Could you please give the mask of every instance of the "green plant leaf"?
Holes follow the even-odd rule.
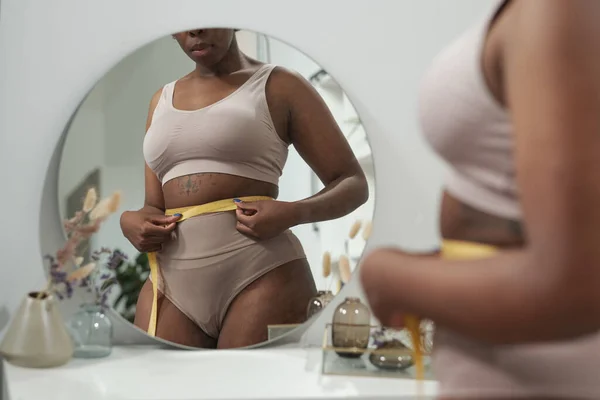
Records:
[[[113,285],[118,283],[118,281],[116,277],[111,277],[103,282],[101,286],[100,291],[101,293],[108,289]]]
[[[129,297],[126,302],[126,307],[129,308],[136,305],[137,302],[135,298]]]
[[[113,303],[115,307],[121,306],[121,315],[128,320],[133,321],[135,317],[135,309],[140,292],[149,274],[150,266],[149,268],[148,258],[146,253],[138,253],[136,257],[130,261],[121,263],[115,271],[115,277],[120,286],[120,293],[118,299]]]

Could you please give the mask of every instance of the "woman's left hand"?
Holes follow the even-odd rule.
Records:
[[[399,300],[402,295],[398,292],[397,277],[398,267],[409,266],[419,259],[434,258],[440,258],[439,250],[414,254],[409,254],[397,249],[384,248],[375,250],[366,256],[360,267],[360,276],[362,287],[374,316],[385,326],[397,329],[403,328],[406,315]]]
[[[237,219],[237,230],[241,233],[259,239],[268,239],[277,236],[294,225],[295,215],[295,211],[292,203],[273,200],[263,200],[265,201],[248,202],[236,201],[237,207],[236,213]]]

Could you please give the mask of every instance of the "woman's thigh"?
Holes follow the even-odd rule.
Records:
[[[168,341],[187,346],[203,348],[216,348],[216,339],[209,336],[192,321],[182,312],[167,298],[159,291],[158,294],[156,336]],[[146,332],[148,327],[153,298],[152,283],[147,279],[140,293],[136,307],[136,312],[134,324]]]
[[[277,267],[251,283],[239,293],[231,303],[224,318],[217,346],[219,348],[236,348],[248,346],[263,342],[268,339],[268,325],[281,324],[298,324],[306,321],[306,311],[309,300],[316,294],[316,287],[310,268],[306,259],[298,259]]]

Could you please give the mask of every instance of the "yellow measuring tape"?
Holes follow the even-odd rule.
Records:
[[[205,214],[223,212],[236,210],[237,206],[234,199],[227,199],[200,205],[165,210],[165,214],[171,216],[177,214],[182,214],[181,218],[177,221],[178,223],[190,218]],[[158,284],[158,264],[156,252],[151,252],[147,254],[150,268],[150,274],[152,283],[153,295],[153,300],[147,333],[151,336],[156,336],[157,315]],[[250,202],[266,200],[274,200],[270,197],[264,196],[248,196],[237,198],[244,202]]]
[[[497,248],[493,246],[470,242],[449,240],[443,240],[441,248],[441,257],[447,260],[462,260],[477,259],[489,257],[498,252]],[[409,315],[405,317],[405,325],[410,334],[413,348],[413,357],[415,364],[416,374],[416,378],[420,380],[424,379],[424,374],[423,353],[421,343],[420,320],[417,316]]]

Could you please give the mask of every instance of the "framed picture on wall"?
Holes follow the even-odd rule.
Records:
[[[73,217],[77,211],[81,210],[87,191],[92,187],[96,188],[98,196],[101,198],[100,178],[100,169],[96,168],[87,175],[84,178],[73,190],[67,197],[66,202],[66,214],[67,218]],[[77,249],[77,254],[81,254],[85,260],[89,260],[91,244],[90,246],[89,239],[81,242]]]

